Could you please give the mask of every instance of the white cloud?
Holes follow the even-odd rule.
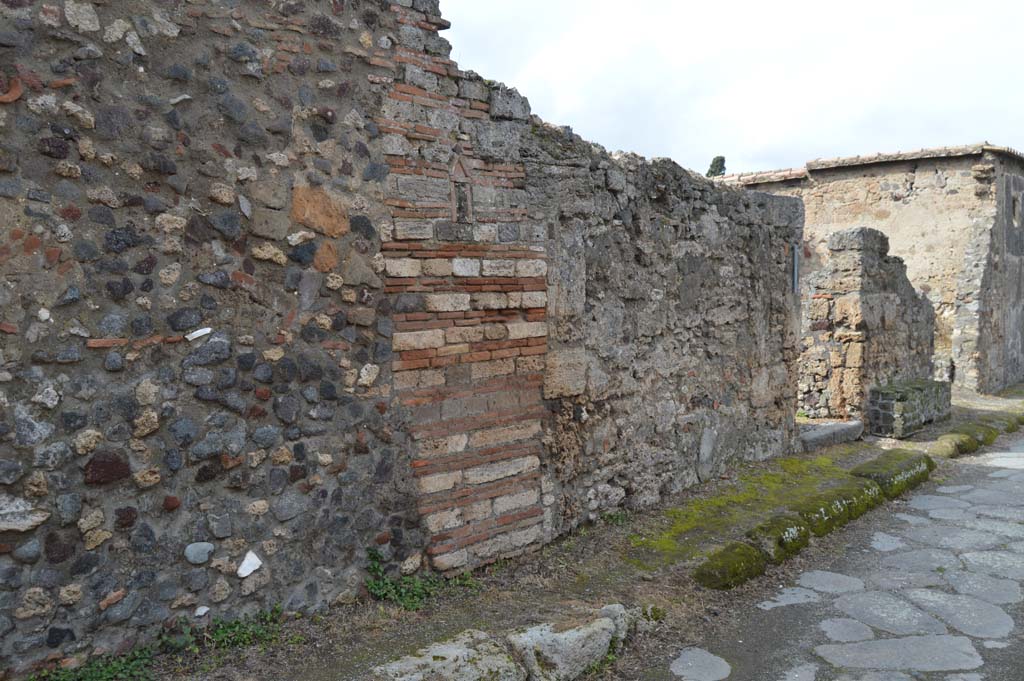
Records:
[[[1009,146],[1024,146],[1024,132],[1017,123],[1024,108],[1016,34],[1024,21],[1024,4],[1006,1],[864,0],[854,4],[803,0],[782,3],[589,0],[442,0],[442,12],[454,25],[447,35],[460,66],[516,87],[530,99],[534,111],[552,123],[570,125],[587,138],[612,149],[625,149],[651,156],[667,156],[702,172],[716,153],[726,155],[730,172],[797,166],[811,158],[988,141]]]

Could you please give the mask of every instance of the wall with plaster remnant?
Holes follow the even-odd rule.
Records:
[[[798,305],[790,283],[802,216],[799,201],[718,188],[668,162],[612,155],[531,116],[525,98],[453,64],[436,1],[103,2],[0,0],[0,668],[79,659],[151,640],[165,622],[184,616],[197,624],[273,607],[308,612],[360,596],[368,549],[377,549],[393,572],[456,571],[535,549],[604,509],[646,506],[737,461],[786,452],[792,438]]]

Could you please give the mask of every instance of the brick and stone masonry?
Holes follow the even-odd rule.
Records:
[[[878,229],[889,237],[893,254],[904,259],[910,281],[932,301],[936,314],[935,377],[947,381],[952,376],[957,387],[991,394],[1024,379],[1024,193],[1024,157],[1012,149],[984,144],[811,161],[803,168],[726,177],[725,183],[803,199],[806,206],[806,226],[801,271],[807,275],[820,268],[828,256],[827,239],[830,232],[862,226]]]
[[[436,0],[313,0],[302,2],[0,0],[0,666],[21,672],[44,662],[69,664],[152,640],[164,624],[182,616],[198,625],[274,606],[307,613],[359,597],[371,547],[396,571],[457,571],[533,550],[607,509],[643,508],[738,461],[786,453],[793,439],[800,304],[791,284],[803,226],[800,201],[715,186],[669,162],[610,153],[531,115],[526,99],[453,63]]]
[[[917,292],[907,278],[905,265],[900,258],[888,255],[888,238],[880,231],[864,227],[832,232],[827,240],[828,254],[821,268],[805,277],[803,314],[798,406],[806,415],[818,418],[865,418],[870,389],[896,382],[921,380],[931,378],[936,315],[928,298]]]

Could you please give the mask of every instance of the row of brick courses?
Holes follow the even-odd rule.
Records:
[[[402,311],[394,316],[394,385],[398,402],[409,410],[414,448],[412,468],[421,496],[418,508],[430,540],[427,552],[437,570],[455,569],[495,559],[539,540],[543,533],[531,529],[543,521],[538,471],[543,454],[541,420],[547,416],[541,400],[543,360],[547,350],[547,259],[543,248],[516,243],[492,244],[480,224],[518,222],[527,216],[516,197],[486,207],[480,203],[460,214],[458,191],[471,206],[477,191],[516,191],[522,188],[525,172],[520,164],[487,162],[473,156],[472,140],[461,140],[456,163],[442,164],[396,154],[385,157],[395,176],[429,178],[430,183],[389,182],[387,202],[396,221],[393,240],[384,244],[386,288]],[[420,87],[401,84],[395,86],[396,98],[433,109],[443,104],[463,117],[486,119],[490,108],[485,101],[443,96]],[[404,137],[412,149],[441,140],[445,132],[414,120],[378,120],[382,131]],[[414,65],[432,64],[431,74],[461,78],[453,64],[435,64],[428,56],[402,52],[401,62]],[[434,220],[450,220],[452,227],[436,228]]]

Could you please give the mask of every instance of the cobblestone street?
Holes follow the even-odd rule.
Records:
[[[680,678],[689,681],[749,680],[770,681],[1006,681],[1020,679],[1023,656],[1018,625],[1024,613],[1020,581],[1024,580],[1024,438],[1015,438],[1005,450],[957,460],[951,474],[921,488],[918,492],[848,528],[846,550],[820,569],[804,571],[795,582],[781,585],[776,596],[735,619],[735,625],[702,648],[684,648],[671,664],[669,677],[661,670],[651,670],[650,678]]]

